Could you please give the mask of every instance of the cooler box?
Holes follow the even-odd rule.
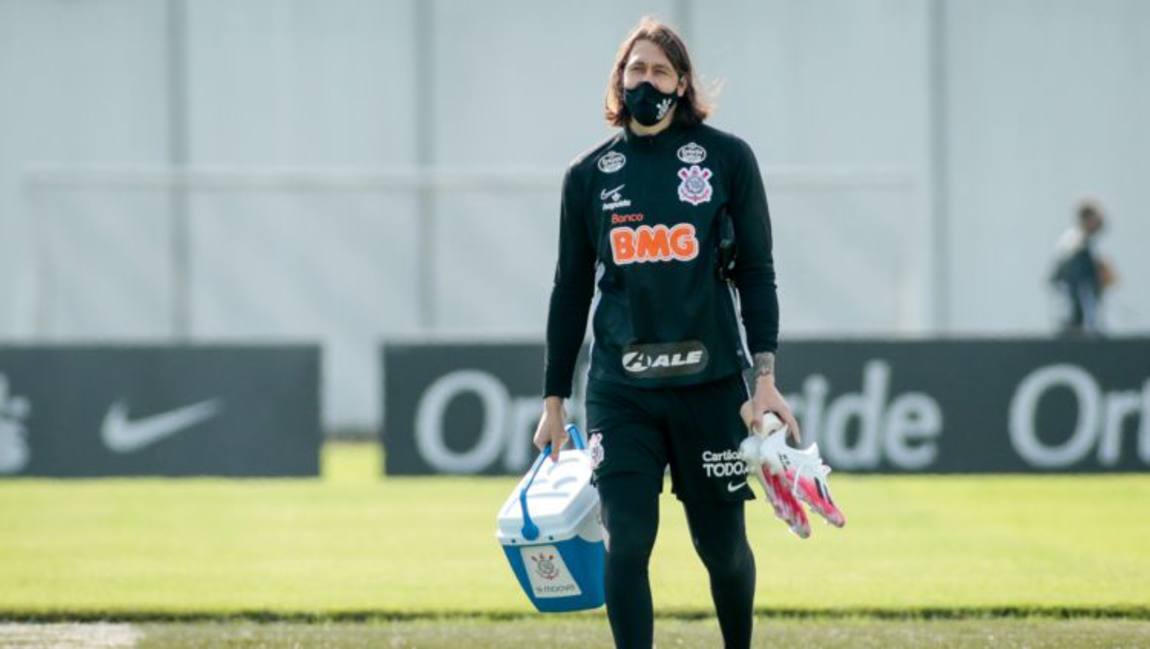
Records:
[[[605,535],[600,521],[598,492],[591,483],[591,462],[582,433],[572,424],[566,428],[576,448],[561,451],[558,463],[553,463],[549,457],[550,449],[545,449],[505,502],[498,515],[498,539],[521,586],[535,607],[542,612],[562,612],[596,608],[604,604],[604,573]]]

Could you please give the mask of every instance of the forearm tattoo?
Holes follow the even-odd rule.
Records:
[[[753,375],[756,380],[768,376],[773,377],[775,372],[775,354],[770,352],[762,352],[754,354],[753,359]]]

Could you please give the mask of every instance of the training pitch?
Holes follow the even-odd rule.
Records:
[[[576,616],[535,616],[513,577],[494,538],[494,514],[515,483],[515,478],[378,478],[378,449],[370,445],[328,445],[323,478],[307,480],[131,479],[66,481],[14,480],[0,481],[0,646],[71,646],[73,635],[105,635],[104,647],[410,646],[536,647],[544,635],[551,646],[603,646],[609,639],[601,612]],[[759,567],[757,636],[767,647],[810,640],[820,646],[1150,646],[1150,476],[964,476],[864,477],[833,474],[830,482],[849,522],[843,531],[813,521],[813,538],[803,542],[790,535],[761,499],[750,504],[749,531]],[[651,567],[661,646],[717,646],[705,574],[694,556],[678,502],[664,495],[660,535]]]

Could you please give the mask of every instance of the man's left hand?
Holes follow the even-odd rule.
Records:
[[[752,399],[744,403],[740,409],[740,413],[748,429],[756,433],[761,433],[761,427],[762,417],[768,412],[774,412],[786,425],[793,440],[797,443],[801,441],[801,433],[797,422],[789,406],[776,387],[772,376],[761,377],[756,380],[754,392]]]

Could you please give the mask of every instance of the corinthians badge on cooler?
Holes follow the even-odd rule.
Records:
[[[692,165],[688,167],[679,169],[677,174],[681,181],[677,191],[680,200],[696,206],[702,203],[710,201],[712,194],[712,188],[709,182],[713,172],[706,168],[702,168],[697,165]]]

